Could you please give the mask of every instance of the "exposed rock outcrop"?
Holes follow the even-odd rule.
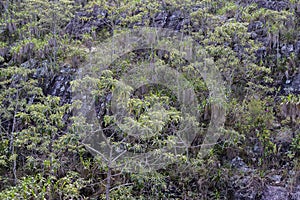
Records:
[[[76,14],[74,19],[70,21],[66,27],[66,32],[72,35],[77,39],[81,39],[83,34],[88,33],[92,33],[92,31],[98,32],[105,28],[107,28],[111,29],[112,22],[108,19],[108,15],[107,11],[102,9],[98,6],[94,6],[92,11],[81,11]]]
[[[263,194],[262,200],[299,200],[300,198],[300,187],[295,188],[295,191],[291,191],[288,189],[283,187],[277,186],[267,186]]]
[[[300,73],[296,75],[291,79],[287,80],[286,81],[284,85],[284,90],[286,94],[292,93],[299,94],[300,94]]]
[[[38,79],[41,86],[45,95],[49,95],[58,96],[61,98],[61,104],[68,103],[70,103],[71,99],[71,92],[70,81],[74,79],[74,75],[76,70],[67,65],[61,67],[59,72],[58,70],[58,72],[52,69],[50,64],[47,60],[40,62],[37,61],[33,59],[30,60],[22,64],[23,67],[33,69],[34,67],[37,71],[33,74],[33,78]]]
[[[284,10],[289,8],[289,1],[282,1],[270,0],[272,1],[264,0],[255,0],[255,3],[257,3],[259,7],[273,10],[280,11]]]

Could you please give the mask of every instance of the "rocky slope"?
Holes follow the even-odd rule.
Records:
[[[212,6],[205,4],[197,3],[188,6],[186,10],[178,4],[173,4],[168,1],[157,2],[160,6],[155,10],[140,8],[127,8],[119,11],[113,1],[108,1],[107,5],[97,4],[90,4],[81,0],[82,6],[75,11],[73,17],[64,24],[60,34],[69,37],[69,41],[79,41],[80,45],[76,46],[76,42],[71,44],[82,51],[72,57],[62,58],[57,70],[50,67],[52,62],[35,52],[33,42],[21,47],[21,57],[14,54],[11,46],[0,47],[0,64],[2,70],[12,65],[18,65],[18,60],[21,68],[35,70],[30,76],[43,91],[43,95],[47,95],[60,97],[59,104],[61,106],[73,103],[71,83],[86,60],[80,57],[91,50],[96,43],[114,34],[120,28],[133,28],[139,26],[146,26],[166,28],[185,33],[193,36],[200,32],[204,34],[195,39],[200,45],[205,45],[205,39],[209,38],[211,33],[216,33],[218,25],[208,26],[215,20],[221,25],[233,23],[247,23],[248,40],[252,40],[259,45],[255,51],[255,62],[270,68],[269,78],[273,80],[269,82],[260,80],[256,81],[255,77],[247,79],[247,75],[242,76],[240,71],[235,77],[242,77],[233,81],[232,92],[239,97],[239,86],[243,87],[250,82],[269,89],[262,93],[262,98],[240,90],[250,96],[232,99],[238,102],[232,108],[227,118],[227,128],[231,128],[246,138],[232,145],[222,140],[209,160],[201,161],[205,167],[201,168],[197,166],[191,169],[191,173],[177,172],[176,166],[167,171],[163,169],[159,172],[165,182],[162,186],[148,179],[149,183],[144,180],[143,186],[139,186],[136,176],[127,174],[118,176],[111,181],[124,185],[134,183],[134,189],[130,193],[130,198],[134,199],[142,196],[146,198],[160,198],[157,196],[153,197],[151,193],[161,193],[171,199],[265,199],[287,199],[296,200],[300,199],[299,144],[299,131],[300,57],[300,27],[300,4],[291,1],[243,0],[229,4],[217,2]],[[81,197],[86,196],[98,198],[105,190],[97,181],[106,177],[98,171],[105,169],[91,165],[88,172],[87,167],[92,157],[89,153],[81,154],[78,149],[60,151],[67,158],[71,157],[70,152],[74,151],[72,164],[64,161],[66,168],[59,176],[66,176],[66,171],[77,171],[82,179],[89,180],[90,184],[81,187],[80,192]],[[232,37],[232,41],[210,41],[206,44],[210,45],[215,42],[215,46],[228,47],[234,52],[239,59],[241,65],[246,53],[246,45],[239,40],[234,41]],[[97,111],[103,121],[111,102],[111,92],[105,91],[103,96],[99,99]],[[284,21],[283,26],[277,25],[284,31],[272,32],[273,24],[272,15]],[[8,22],[6,27],[0,27],[0,34],[14,32],[15,28]],[[194,15],[204,11],[208,13],[200,25]],[[63,123],[70,125],[71,112],[66,112],[62,118]],[[22,168],[21,160],[18,160],[18,174],[26,174],[26,169]],[[267,112],[272,112],[272,124],[258,117],[267,118]],[[55,137],[60,138],[68,129],[63,126]],[[260,100],[267,103],[252,106],[245,101],[254,102]],[[161,56],[164,52],[156,52],[157,56],[166,62],[170,61]],[[247,16],[243,12],[258,16],[248,21]],[[264,105],[263,112],[254,110],[260,105]],[[4,129],[11,131],[10,125],[4,122]],[[27,127],[29,122],[23,123],[20,119],[20,127]],[[215,61],[221,60],[222,55],[215,55]],[[75,162],[82,162],[87,166],[77,166]],[[143,53],[138,52],[133,60],[137,57],[142,57]],[[4,167],[1,171],[1,176],[6,176]],[[40,101],[32,98],[31,104]],[[265,9],[258,14],[254,12],[260,9]],[[225,80],[229,76],[224,69]],[[198,196],[187,196],[195,192]],[[32,122],[31,126],[36,126],[37,122]],[[6,84],[0,85],[2,91]],[[205,21],[207,16],[213,19]],[[51,40],[47,44],[51,49]],[[289,18],[288,14],[292,13],[293,17]],[[31,155],[29,149],[25,154]],[[184,176],[191,179],[185,181]],[[0,82],[6,78],[1,77]],[[296,98],[295,101],[288,98]],[[116,190],[121,189],[116,186]]]

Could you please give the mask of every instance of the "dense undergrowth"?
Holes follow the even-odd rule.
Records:
[[[292,189],[300,184],[299,175],[300,135],[299,131],[300,109],[299,91],[288,92],[284,89],[286,84],[295,79],[300,70],[300,9],[299,2],[290,0],[276,8],[269,7],[257,1],[184,0],[180,1],[172,0],[157,1],[141,0],[98,1],[94,0],[60,0],[54,1],[32,0],[0,1],[0,138],[0,199],[261,199],[265,185],[274,184]],[[168,28],[192,37],[207,52],[217,69],[221,72],[226,88],[226,118],[223,135],[206,157],[200,157],[198,148],[191,148],[188,155],[169,155],[176,161],[160,169],[151,171],[128,172],[121,167],[113,168],[102,158],[91,154],[82,142],[86,131],[80,124],[84,120],[71,113],[78,107],[77,101],[72,101],[71,85],[76,88],[85,83],[77,80],[74,72],[89,64],[91,54],[107,39],[127,28],[144,27]],[[122,74],[144,62],[151,62],[158,66],[167,66],[178,71],[188,78],[195,92],[199,105],[198,110],[200,114],[197,126],[200,131],[191,144],[195,147],[201,145],[211,118],[211,103],[208,99],[209,91],[202,77],[189,76],[196,71],[188,61],[179,56],[177,52],[169,52],[152,49],[145,49],[131,52],[117,59],[106,68],[99,77],[92,80],[97,86],[93,93],[95,97],[95,108],[105,135],[118,143],[125,141],[129,149],[154,148],[171,141],[182,121],[179,102],[174,93],[165,87],[157,85],[148,85],[131,92],[128,108],[130,117],[136,120],[126,122],[122,131],[117,127],[116,120],[110,111],[110,96],[114,88],[117,88]],[[152,135],[150,139],[132,139],[126,134],[134,127],[141,127]],[[279,182],[272,179],[274,173],[281,177]],[[96,71],[98,66],[90,65]],[[68,82],[62,84],[67,76]]]

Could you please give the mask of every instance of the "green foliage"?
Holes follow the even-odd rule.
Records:
[[[238,10],[238,6],[233,2],[229,2],[231,1],[227,2],[226,2],[224,6],[220,9],[217,11],[217,14],[221,15],[228,14],[233,13],[231,12],[236,12]]]
[[[231,199],[230,190],[234,189],[232,178],[239,177],[240,181],[244,180],[241,174],[229,164],[234,156],[241,156],[249,166],[258,168],[259,178],[264,179],[270,168],[274,169],[275,163],[287,163],[298,170],[298,159],[300,150],[299,121],[299,95],[284,96],[279,103],[271,97],[276,95],[278,85],[284,77],[284,73],[293,74],[297,73],[299,59],[295,53],[287,57],[278,54],[282,45],[295,43],[298,39],[299,21],[296,9],[296,1],[290,1],[289,8],[283,11],[276,11],[258,7],[255,3],[244,5],[245,2],[208,0],[199,1],[187,0],[166,0],[162,1],[138,0],[103,1],[94,0],[86,1],[57,0],[53,1],[34,0],[12,1],[0,1],[0,179],[0,199],[83,199],[87,198],[118,199]],[[207,157],[199,159],[198,148],[206,133],[211,113],[211,101],[209,91],[202,77],[195,77],[199,72],[189,63],[179,56],[180,52],[168,52],[163,56],[157,51],[153,49],[131,52],[116,60],[96,77],[87,76],[71,82],[73,89],[79,89],[91,85],[95,90],[91,91],[96,103],[101,102],[116,89],[122,89],[122,95],[129,97],[125,109],[129,112],[120,125],[110,111],[111,107],[110,102],[105,102],[105,113],[100,119],[106,134],[112,143],[125,146],[128,151],[140,152],[174,144],[175,133],[180,126],[191,123],[196,124],[200,131],[187,154],[157,152],[157,156],[167,156],[172,162],[161,169],[151,172],[142,169],[136,173],[125,173],[124,162],[116,169],[112,168],[110,160],[91,156],[82,143],[89,126],[84,118],[77,116],[69,117],[73,110],[80,107],[80,101],[75,101],[70,104],[62,104],[60,97],[45,95],[44,78],[36,78],[37,68],[43,60],[50,64],[46,66],[55,76],[65,64],[78,69],[82,63],[89,65],[91,74],[98,73],[100,67],[89,62],[95,46],[113,34],[119,33],[125,28],[154,24],[158,13],[166,13],[171,16],[177,11],[185,17],[182,32],[192,37],[211,56],[206,61],[212,61],[225,79],[227,108],[226,124],[223,135]],[[154,85],[148,85],[133,91],[131,87],[122,87],[120,79],[122,75],[146,61],[151,62],[158,67],[165,65],[182,73],[194,89],[199,103],[197,108],[201,115],[197,121],[191,116],[184,121],[176,94],[165,87]],[[76,16],[83,23],[91,22],[94,17],[75,15],[77,11],[85,11],[90,14],[94,12],[95,5],[107,11],[107,23],[102,30],[94,26],[78,40],[65,33],[65,26]],[[262,21],[261,31],[267,34],[255,40],[248,31],[249,24],[257,21]],[[277,133],[287,128],[294,134],[284,148],[275,138]],[[267,57],[257,59],[257,50],[266,45]],[[28,66],[24,61],[36,60],[38,65]],[[141,137],[132,139],[132,135],[142,133]],[[254,146],[258,146],[258,152],[252,151]],[[98,20],[105,18],[99,15]]]
[[[295,135],[297,136],[293,139],[292,145],[291,143],[292,149],[293,150],[295,154],[299,154],[300,150],[300,135],[299,131],[296,131]]]
[[[0,193],[0,198],[3,199],[41,199],[52,198],[67,199],[82,198],[79,193],[79,190],[85,185],[85,181],[80,178],[77,173],[73,172],[69,172],[67,176],[57,180],[55,177],[50,176],[46,178],[39,174],[32,176],[27,176],[22,178],[17,186],[5,190]],[[51,193],[51,190],[54,190],[53,193]],[[52,189],[52,185],[54,186]]]

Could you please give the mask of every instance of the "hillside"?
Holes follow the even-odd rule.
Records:
[[[101,0],[55,0],[51,1],[35,0],[2,0],[0,6],[0,199],[227,199],[300,200],[300,2],[296,0],[242,0],[238,1],[202,0]]]

